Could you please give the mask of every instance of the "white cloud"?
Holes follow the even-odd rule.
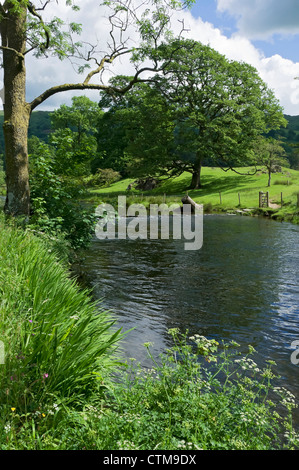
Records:
[[[295,77],[299,76],[299,62],[294,62],[277,55],[268,58],[245,37],[243,37],[238,33],[229,38],[222,34],[220,30],[214,27],[211,23],[205,22],[200,18],[194,19],[189,12],[185,14],[185,23],[190,29],[189,33],[185,35],[210,46],[231,60],[243,61],[255,67],[261,77],[274,92],[283,107],[286,114],[295,115],[299,115],[299,81],[295,80]],[[229,2],[234,0],[225,0]]]
[[[172,23],[174,31],[179,32],[181,25],[180,20],[184,19],[185,27],[190,30],[184,35],[209,45],[231,59],[249,63],[255,67],[262,78],[274,92],[284,108],[286,114],[299,115],[299,81],[293,79],[299,75],[299,64],[286,59],[278,55],[267,57],[251,43],[249,39],[239,33],[229,38],[211,24],[199,18],[195,19],[188,11],[173,15]],[[27,94],[29,101],[49,87],[63,83],[81,81],[83,77],[78,77],[68,61],[61,62],[57,59],[37,60],[30,57],[27,64],[28,81]],[[80,13],[68,12],[64,6],[63,14],[71,20],[83,23],[83,33],[81,39],[94,43],[97,38],[100,42],[99,49],[105,49],[109,36],[109,22],[103,18],[98,6],[98,2],[94,0],[80,0],[81,8]],[[73,94],[84,94],[97,102],[99,96],[98,92],[83,91],[84,92],[69,92],[55,95],[37,109],[52,109],[57,107],[62,103],[70,103]],[[114,74],[129,74],[133,71],[128,58],[124,57],[113,69]],[[247,3],[252,6],[255,0],[242,1],[228,0],[218,0],[219,7],[230,9],[235,4],[241,5],[237,11],[241,13],[241,6]],[[135,30],[131,28],[130,41],[136,41],[137,37]],[[56,3],[53,3],[51,13],[55,13]],[[61,16],[61,5],[56,14]],[[275,1],[273,0],[264,0],[264,3]]]
[[[218,11],[227,12],[237,18],[237,23],[240,33],[252,39],[264,39],[270,37],[275,33],[286,34],[299,34],[299,13],[298,0],[221,0],[217,0]]]

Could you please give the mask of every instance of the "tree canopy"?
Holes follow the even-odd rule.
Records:
[[[157,74],[149,80],[145,80],[130,94],[110,100],[110,119],[117,117],[126,122],[127,144],[126,150],[133,158],[135,170],[142,167],[148,172],[156,169],[156,173],[161,174],[166,170],[175,172],[190,171],[193,175],[191,187],[196,188],[200,187],[201,168],[204,160],[224,168],[234,168],[256,163],[254,152],[256,139],[261,135],[266,135],[272,130],[286,125],[281,108],[273,93],[262,80],[255,69],[246,63],[231,61],[210,47],[192,40],[176,39],[162,45],[154,51],[154,58],[161,62],[161,73]],[[114,78],[112,83],[124,83],[125,77]],[[109,97],[100,103],[106,107]]]

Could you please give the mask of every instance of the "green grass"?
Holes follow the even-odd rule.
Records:
[[[279,219],[289,218],[295,221],[299,214],[297,206],[297,193],[299,193],[299,171],[288,169],[283,169],[282,173],[273,174],[271,186],[267,187],[268,181],[268,175],[260,171],[252,176],[239,175],[231,170],[225,172],[219,168],[203,167],[202,172],[202,188],[197,190],[188,190],[192,176],[188,173],[184,173],[178,177],[166,180],[154,190],[146,192],[134,190],[130,192],[126,191],[128,185],[134,179],[127,179],[114,183],[108,188],[90,190],[89,200],[95,203],[103,201],[116,201],[118,195],[125,194],[130,197],[129,202],[142,201],[147,205],[153,202],[179,202],[186,193],[197,202],[204,205],[205,211],[230,211],[248,209],[259,212],[259,200],[259,191],[268,192],[271,203],[280,207],[268,207],[267,213]],[[239,168],[239,172],[252,172],[252,168]],[[283,207],[281,207],[281,196],[283,200]]]
[[[120,334],[112,328],[113,321],[106,312],[101,312],[97,306],[93,303],[89,292],[78,288],[75,280],[70,277],[66,265],[59,260],[53,248],[53,244],[28,232],[10,227],[5,227],[1,223],[0,238],[0,324],[1,337],[5,350],[5,364],[0,366],[0,404],[3,416],[13,408],[22,414],[39,410],[40,402],[51,402],[54,396],[78,403],[96,390],[100,390],[105,384],[107,371],[115,366],[113,355],[115,344]]]
[[[104,395],[91,397],[82,409],[68,406],[62,401],[57,401],[47,406],[41,401],[40,410],[22,417],[16,408],[11,410],[0,432],[0,449],[53,450],[176,450],[182,451],[199,450],[262,450],[299,449],[299,436],[292,424],[292,412],[295,406],[295,397],[282,387],[274,387],[271,382],[276,378],[272,370],[273,363],[260,370],[251,357],[255,352],[250,346],[245,357],[238,353],[236,343],[220,344],[198,335],[190,338],[174,330],[169,330],[175,344],[162,355],[159,366],[153,357],[153,368],[145,370],[133,361],[128,362],[127,370],[122,370],[119,382],[107,389]],[[278,413],[278,404],[284,408],[284,415]],[[270,395],[270,391],[276,396],[277,404]],[[149,342],[145,345],[151,358]]]

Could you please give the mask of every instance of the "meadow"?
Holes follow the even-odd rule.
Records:
[[[186,193],[196,202],[203,205],[205,212],[228,212],[241,211],[248,208],[252,214],[265,214],[280,220],[288,220],[299,223],[299,209],[297,205],[297,195],[299,191],[299,171],[283,167],[282,172],[272,174],[272,183],[268,188],[268,174],[262,169],[251,176],[245,174],[255,172],[252,167],[238,168],[237,171],[246,175],[240,175],[231,170],[224,172],[221,168],[209,167],[202,167],[202,189],[188,190],[191,180],[191,175],[185,172],[178,177],[164,180],[154,189],[150,191],[143,191],[134,189],[127,191],[128,185],[133,182],[133,178],[124,179],[112,184],[108,187],[90,189],[88,199],[94,203],[101,201],[115,201],[118,195],[126,195],[129,202],[141,202],[147,205],[154,203],[165,203],[179,202]],[[259,208],[259,191],[269,192],[270,207],[264,208]]]

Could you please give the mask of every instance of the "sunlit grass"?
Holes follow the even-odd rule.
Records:
[[[276,173],[272,175],[272,182],[270,187],[268,187],[268,176],[265,172],[259,171],[255,174],[251,176],[247,175],[240,175],[230,170],[225,172],[219,168],[204,167],[202,170],[202,188],[197,190],[188,190],[191,180],[191,175],[188,173],[184,173],[178,177],[167,180],[163,182],[156,188],[151,191],[126,191],[127,186],[135,179],[127,179],[114,183],[108,188],[90,190],[90,197],[95,202],[112,198],[116,200],[118,195],[125,195],[132,198],[132,201],[156,202],[160,203],[165,201],[168,202],[179,201],[187,193],[197,202],[224,210],[242,208],[250,208],[255,209],[259,207],[259,191],[269,192],[269,199],[271,204],[280,205],[282,200],[284,206],[291,205],[291,210],[296,210],[297,202],[297,194],[299,191],[299,172],[295,170],[284,168],[281,173]],[[239,173],[253,173],[253,168],[238,168]]]

